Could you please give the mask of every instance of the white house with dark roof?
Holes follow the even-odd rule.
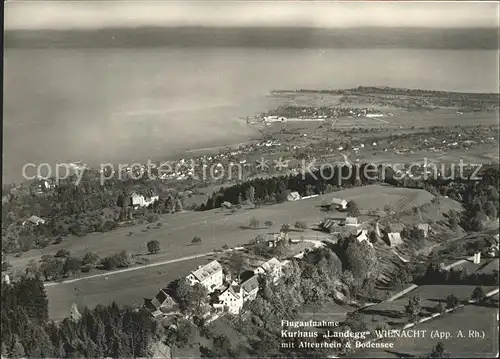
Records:
[[[197,270],[190,273],[186,278],[191,285],[198,283],[202,285],[210,292],[212,292],[223,285],[224,276],[223,273],[223,269],[221,265],[218,261],[214,260],[206,265],[198,268]]]
[[[270,276],[272,278],[273,282],[277,282],[281,277],[282,273],[282,263],[277,259],[273,257],[268,261],[264,263],[254,270],[255,275],[261,274]]]
[[[258,275],[254,275],[243,283],[242,282],[241,286],[243,290],[243,298],[244,302],[255,299],[257,295],[259,288],[259,286]]]
[[[224,289],[218,297],[219,301],[219,305],[214,305],[214,307],[221,306],[228,309],[226,310],[232,314],[239,314],[243,306],[244,300],[244,291],[242,287],[237,285],[234,283],[225,289]]]

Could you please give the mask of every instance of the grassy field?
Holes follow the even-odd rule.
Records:
[[[298,219],[310,225],[317,223],[323,219],[325,215],[320,209],[321,204],[334,196],[357,201],[361,209],[373,209],[404,200],[408,206],[428,201],[434,197],[426,191],[375,185],[350,189],[301,201],[291,202],[242,211],[234,214],[219,209],[205,212],[180,213],[161,217],[162,227],[143,231],[146,225],[130,228],[121,228],[111,232],[91,234],[83,238],[69,237],[60,244],[24,253],[23,257],[9,259],[15,268],[20,269],[32,260],[38,261],[43,254],[52,254],[62,247],[70,250],[73,255],[82,256],[89,251],[95,252],[102,257],[123,250],[136,254],[146,253],[146,242],[155,239],[160,242],[161,252],[147,257],[154,263],[209,252],[226,244],[231,247],[246,244],[258,235],[277,232],[284,222],[293,225]],[[186,275],[204,259],[176,263],[112,275],[106,280],[102,277],[84,280],[71,284],[62,284],[47,288],[50,306],[50,314],[52,318],[60,318],[66,316],[72,303],[93,306],[99,303],[108,303],[114,300],[124,304],[141,304],[144,297],[151,297],[164,285],[169,281]],[[270,229],[241,229],[247,225],[250,217],[255,217],[262,223],[266,220],[271,220],[275,223]],[[195,236],[200,236],[203,242],[198,245],[191,245],[191,239]],[[304,235],[307,239],[318,235],[307,230],[304,234],[297,232],[298,237]],[[159,276],[158,271],[164,272]]]
[[[358,351],[352,356],[359,357],[395,358],[410,357],[420,357],[425,356],[430,353],[439,340],[431,338],[431,332],[435,330],[443,332],[450,332],[451,338],[442,340],[446,351],[450,353],[454,358],[467,357],[495,357],[498,351],[498,324],[496,316],[497,311],[494,307],[470,305],[463,308],[459,308],[454,312],[423,323],[416,326],[415,329],[420,330],[425,330],[425,337],[421,338],[405,338],[385,339],[380,342],[394,342],[394,349],[386,350],[381,350],[375,349]],[[484,331],[484,338],[469,337],[469,330],[481,332]],[[459,331],[461,331],[464,337],[459,336]]]
[[[128,272],[112,275],[106,278],[104,277],[94,278],[74,283],[61,284],[45,288],[49,299],[49,317],[55,320],[59,320],[68,316],[72,304],[75,303],[80,307],[85,306],[94,307],[98,304],[109,304],[115,301],[120,304],[125,305],[140,305],[144,303],[144,298],[150,299],[156,295],[160,289],[164,287],[171,281],[184,276],[188,274],[199,265],[204,264],[213,259],[213,257],[207,257],[205,258],[192,260]]]
[[[433,308],[440,302],[445,302],[448,295],[453,294],[461,301],[470,299],[475,287],[467,285],[424,285],[410,292],[401,298],[390,302],[384,302],[366,308],[361,311],[365,316],[365,320],[367,324],[374,323],[386,323],[390,325],[403,325],[409,322],[408,317],[405,313],[405,307],[408,303],[409,298],[417,294],[421,299],[422,314],[425,316],[433,314]],[[497,287],[483,287],[486,294]]]
[[[477,264],[474,264],[473,261],[468,261],[459,265],[453,268],[457,269],[462,268],[466,270],[470,274],[476,273],[481,274],[493,274],[494,270],[498,271],[499,267],[499,258],[486,258],[481,260],[481,263]]]
[[[220,248],[225,244],[231,247],[245,244],[260,234],[264,235],[278,232],[282,224],[288,223],[292,226],[298,220],[303,221],[310,225],[319,223],[326,215],[320,210],[321,205],[335,196],[356,201],[360,209],[365,210],[383,209],[385,205],[403,204],[403,208],[410,209],[415,205],[428,203],[434,196],[423,190],[400,188],[378,185],[353,188],[305,200],[290,202],[241,211],[234,213],[220,209],[202,212],[189,212],[161,216],[159,221],[163,225],[157,228],[153,223],[147,231],[147,225],[120,228],[107,233],[93,233],[81,238],[71,236],[64,239],[62,243],[24,253],[20,258],[11,257],[7,258],[14,268],[23,269],[31,260],[39,261],[43,254],[54,254],[60,249],[68,249],[74,256],[82,256],[87,252],[94,252],[102,257],[125,249],[133,254],[146,254],[146,243],[151,240],[159,240],[161,251],[155,255],[148,256],[151,262],[158,262],[212,251]],[[249,229],[241,229],[247,226],[251,217],[257,218],[263,226],[263,221],[270,220],[275,223],[271,228]],[[201,236],[202,244],[192,245],[191,241],[194,236]]]

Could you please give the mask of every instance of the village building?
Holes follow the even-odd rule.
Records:
[[[191,273],[186,277],[190,285],[194,285],[198,283],[204,286],[210,293],[223,285],[224,278],[222,266],[218,261],[214,260],[206,265],[199,268]]]
[[[130,198],[130,205],[135,209],[143,207],[147,207],[153,204],[154,202],[159,201],[159,196],[155,195],[151,195],[150,197],[146,197],[137,193],[133,193]]]
[[[373,245],[370,241],[368,235],[368,230],[358,230],[356,237],[357,241],[361,243],[361,242],[365,242],[369,244],[372,248],[373,246]]]
[[[45,220],[37,216],[34,215],[30,217],[29,216],[28,220],[23,222],[23,225],[30,223],[36,225],[45,224]]]
[[[275,283],[281,278],[282,274],[282,263],[277,259],[273,257],[268,261],[264,263],[254,270],[255,275],[262,274],[267,275],[271,277],[271,278]]]
[[[396,247],[402,244],[403,242],[401,236],[402,235],[398,232],[390,232],[388,233],[387,234],[387,239],[389,246],[394,247]]]
[[[179,312],[178,303],[167,293],[167,289],[161,289],[157,295],[151,300],[146,300],[145,305],[151,312],[152,316],[157,319],[161,319],[169,315],[175,314]]]
[[[358,220],[356,217],[346,217],[345,222],[345,226],[356,227],[360,226],[359,225]]]
[[[301,199],[301,197],[299,193],[297,192],[292,192],[290,193],[289,193],[287,197],[287,201],[297,201]]]
[[[258,275],[254,275],[243,283],[242,282],[241,286],[243,290],[243,300],[244,302],[253,300],[256,298],[259,288],[259,286]]]
[[[422,231],[424,235],[424,238],[427,238],[431,232],[432,230],[432,229],[429,224],[425,223],[420,223],[417,225],[417,229]]]
[[[347,204],[348,202],[344,199],[337,198],[333,198],[331,202],[331,205],[335,206],[337,209],[346,210],[347,208]]]
[[[230,313],[235,315],[240,313],[243,306],[244,300],[244,291],[242,287],[237,285],[233,282],[232,284],[222,291],[218,297],[219,303],[214,305],[214,308],[221,307],[225,309]]]
[[[346,214],[344,213],[340,213],[337,215],[338,216],[325,218],[320,224],[320,228],[326,231],[333,232],[334,232],[335,228],[335,227],[342,226],[345,224],[346,218]]]
[[[230,209],[232,208],[232,204],[230,202],[226,201],[224,201],[221,205],[222,207],[226,209]]]
[[[284,232],[279,232],[281,233],[273,234],[273,236],[271,239],[267,240],[268,247],[275,247],[281,242],[285,243],[286,245],[289,241],[289,238],[288,233]]]

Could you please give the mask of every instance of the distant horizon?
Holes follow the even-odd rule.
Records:
[[[499,50],[498,29],[485,27],[467,28],[385,27],[328,28],[306,27],[260,27],[168,26],[150,25],[134,27],[112,27],[93,29],[48,29],[36,30],[30,29],[5,31],[4,43],[5,49],[14,48],[145,48],[163,47],[184,48],[234,47],[275,49],[282,48],[383,48],[394,49],[398,48],[441,49],[468,49]]]
[[[439,2],[364,2],[360,1],[340,2],[298,1],[294,2],[236,1],[142,1],[138,2],[120,1],[99,1],[57,2],[36,1],[22,2],[11,1],[4,4],[4,31],[19,30],[59,30],[151,27],[284,27],[338,29],[366,27],[379,27],[392,28],[397,27],[420,28],[498,28],[500,4],[496,2],[485,1],[477,2],[451,1]]]

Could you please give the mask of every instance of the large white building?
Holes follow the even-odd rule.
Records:
[[[194,285],[198,283],[202,285],[210,292],[212,292],[223,285],[224,278],[222,266],[218,261],[214,260],[206,265],[198,268],[197,270],[192,272],[186,277],[190,285]]]

